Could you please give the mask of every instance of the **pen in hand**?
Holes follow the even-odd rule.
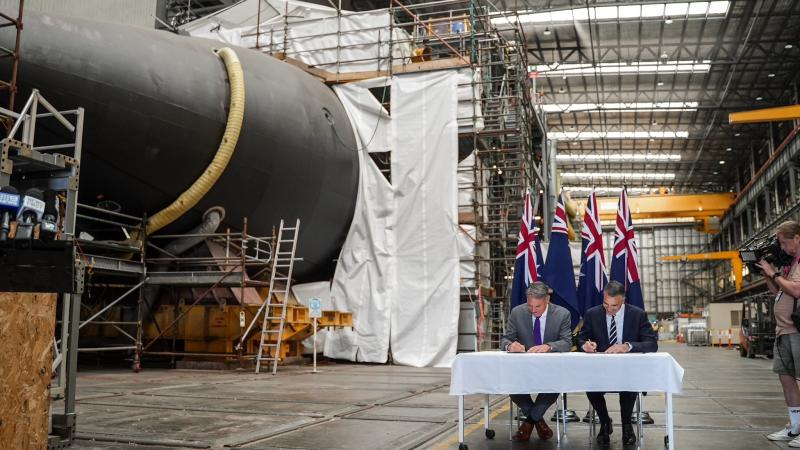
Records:
[[[596,343],[592,342],[591,340],[587,340],[584,344],[584,352],[588,353],[592,353],[596,352],[596,347],[597,347]]]

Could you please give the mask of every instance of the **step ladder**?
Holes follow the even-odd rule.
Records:
[[[262,326],[259,347],[256,359],[255,373],[260,373],[261,362],[272,362],[272,375],[276,374],[281,351],[283,332],[286,320],[287,302],[288,304],[294,262],[299,259],[295,255],[301,219],[297,218],[294,227],[286,227],[281,219],[274,254],[273,263],[268,292],[261,306],[250,323],[236,349],[241,348],[257,320],[263,312]],[[274,300],[275,294],[282,294],[283,302]],[[282,288],[276,288],[276,282],[284,284]],[[278,328],[272,325],[278,320]],[[275,336],[274,342],[270,338]]]

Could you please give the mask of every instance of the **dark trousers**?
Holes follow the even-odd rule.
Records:
[[[631,424],[632,413],[637,399],[638,393],[634,392],[619,392],[619,397],[621,413],[621,424]],[[611,421],[604,396],[606,392],[587,392],[587,396],[592,406],[596,412],[602,424],[603,423],[608,423]]]
[[[514,394],[510,395],[511,400],[521,409],[528,422],[534,423],[542,419],[546,411],[558,398],[559,394],[555,393],[542,393],[537,395],[535,402],[529,394]]]

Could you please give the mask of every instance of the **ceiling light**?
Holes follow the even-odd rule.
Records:
[[[565,91],[566,90],[562,87],[560,88],[559,88],[558,92],[560,93],[564,93]]]
[[[549,27],[546,27],[546,28],[543,33],[544,35],[548,35],[548,37],[551,33],[551,31]]]
[[[657,180],[671,180],[675,178],[675,173],[639,172],[565,172],[561,174],[564,179],[576,178],[585,180],[590,179],[613,179],[644,180],[648,179]]]
[[[759,101],[763,100],[763,97],[759,96],[754,100]]]
[[[658,125],[657,121],[655,119],[652,123],[652,125]]]
[[[793,46],[792,44],[786,44],[784,48],[786,49],[790,49],[794,47]]]
[[[613,153],[609,154],[595,153],[584,154],[564,153],[558,153],[556,159],[562,161],[597,162],[601,161],[624,162],[657,161],[681,161],[681,154],[654,154],[632,153]]]
[[[662,53],[660,57],[661,57],[662,60],[666,60],[670,57],[669,56],[665,51],[664,53]]]
[[[729,147],[727,149],[726,147],[726,152],[729,152],[733,150],[731,149],[733,148]]]
[[[734,136],[737,137],[741,136],[741,133],[735,133]]]
[[[770,78],[774,78],[776,76],[775,73],[769,73],[767,76]]]
[[[718,175],[718,172],[716,171],[713,172],[714,175]]]
[[[539,12],[532,12],[520,11],[518,17],[514,11],[501,12],[496,15],[511,16],[491,18],[493,24],[504,24],[510,21],[518,21],[522,23],[571,23],[577,21],[593,21],[614,22],[618,20],[635,20],[648,19],[659,20],[666,16],[671,17],[692,17],[696,16],[712,18],[726,16],[730,5],[730,1],[695,1],[691,2],[646,4],[644,5],[632,5],[587,7]]]
[[[720,159],[719,164],[723,165],[725,164],[725,160],[721,160]]]
[[[565,190],[576,193],[589,193],[593,191],[601,193],[619,193],[623,188],[615,186],[611,187],[596,187],[574,186],[564,186]],[[644,193],[648,193],[652,190],[647,187],[627,187],[627,191],[629,194]]]
[[[664,86],[665,83],[662,81],[658,81],[657,84],[659,86]]]
[[[668,24],[668,25],[673,23],[673,21],[670,17],[666,18],[665,23]]]
[[[688,131],[624,131],[626,132],[614,131],[603,132],[597,131],[567,132],[556,131],[548,133],[548,139],[569,140],[582,140],[605,139],[645,139],[649,138],[658,139],[667,139],[688,138]]]
[[[693,111],[697,110],[698,102],[636,102],[632,103],[603,103],[599,104],[593,103],[562,103],[546,104],[542,105],[545,113],[555,113],[585,111],[597,111],[601,110],[608,111],[627,111],[631,110],[642,111]]]
[[[633,61],[629,63],[625,62],[613,62],[594,64],[589,63],[549,64],[543,64],[529,67],[529,72],[538,71],[540,76],[549,77],[609,75],[630,75],[660,73],[702,73],[709,72],[711,65],[711,60],[678,60],[676,61]]]

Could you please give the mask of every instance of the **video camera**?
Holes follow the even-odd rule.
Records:
[[[739,253],[741,259],[748,267],[752,273],[757,273],[762,270],[754,265],[763,258],[765,260],[777,268],[788,266],[792,263],[793,258],[782,250],[776,236],[772,235],[754,241],[747,245],[740,248]]]

